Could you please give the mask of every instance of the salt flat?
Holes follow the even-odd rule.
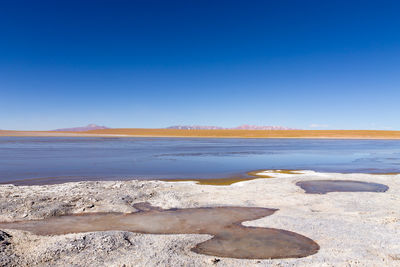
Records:
[[[304,171],[300,174],[286,173],[267,173],[275,178],[263,178],[240,182],[227,186],[198,185],[194,182],[132,181],[113,181],[68,183],[55,185],[27,186],[0,185],[0,221],[7,221],[41,219],[66,214],[97,212],[135,212],[134,203],[148,202],[152,205],[164,208],[184,208],[230,206],[259,207],[278,209],[273,215],[256,220],[242,223],[247,226],[276,228],[292,231],[313,239],[319,244],[320,250],[315,254],[304,258],[265,260],[249,260],[200,255],[190,251],[195,245],[210,238],[212,236],[195,234],[175,235],[157,235],[115,231],[96,232],[50,236],[38,236],[24,231],[3,229],[0,233],[0,265],[19,266],[97,266],[101,265],[116,266],[273,266],[400,266],[400,175],[345,174]],[[385,184],[390,188],[385,192],[333,192],[325,194],[306,194],[296,183],[305,180],[352,180]]]

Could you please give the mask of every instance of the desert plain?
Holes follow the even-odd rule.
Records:
[[[274,214],[255,220],[243,222],[244,226],[276,228],[295,232],[313,240],[321,247],[316,254],[300,258],[264,259],[239,259],[198,254],[190,249],[213,236],[200,234],[146,234],[114,230],[46,236],[36,235],[28,231],[0,228],[0,265],[5,266],[195,266],[400,266],[400,175],[320,173],[312,171],[285,172],[279,171],[263,171],[261,175],[266,176],[227,185],[215,185],[199,184],[194,181],[173,182],[169,181],[146,181],[140,180],[118,181],[79,182],[52,185],[30,186],[0,185],[0,222],[6,222],[44,219],[69,214],[108,212],[117,212],[128,213],[137,212],[135,204],[145,202],[164,209],[174,208],[223,207],[237,206],[244,207],[260,207],[278,209]],[[385,192],[332,192],[324,194],[308,194],[295,183],[307,180],[352,180],[385,184],[389,189]]]
[[[188,130],[184,129],[152,129],[130,128],[118,128],[114,129],[103,129],[78,132],[58,131],[20,131],[0,130],[0,136],[67,136],[75,137],[79,136],[96,137],[171,137],[216,138],[284,138],[335,139],[400,139],[400,131],[374,130],[238,130],[224,129],[202,130],[192,129]]]

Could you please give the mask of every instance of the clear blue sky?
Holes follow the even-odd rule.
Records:
[[[216,125],[229,127],[241,124],[278,125],[307,129],[400,129],[400,1],[284,1],[219,1],[215,0],[183,1],[148,0],[134,1],[85,1],[81,0],[33,1],[5,0],[0,2],[0,129],[28,129],[37,130],[86,125],[92,123],[116,127],[163,127],[180,124]]]

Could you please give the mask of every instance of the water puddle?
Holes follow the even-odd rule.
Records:
[[[163,179],[163,181],[175,182],[188,181],[194,181],[200,185],[214,185],[225,186],[244,181],[248,181],[260,178],[273,178],[275,177],[268,174],[302,174],[301,172],[294,170],[257,170],[255,171],[251,171],[246,173],[242,175],[238,175],[230,177],[222,178],[213,178],[209,179],[205,178],[201,179]]]
[[[383,184],[363,182],[359,181],[343,180],[310,180],[308,181],[301,181],[296,183],[296,185],[302,188],[308,194],[325,194],[331,192],[385,192],[390,188]]]
[[[241,222],[259,219],[273,214],[276,209],[252,207],[215,207],[205,208],[171,209],[163,210],[145,203],[141,203],[134,206],[140,211],[128,214],[118,213],[101,213],[59,216],[41,220],[0,223],[0,229],[11,229],[26,230],[38,235],[59,235],[73,233],[115,230],[128,231],[149,234],[208,234],[214,237],[195,246],[192,250],[197,253],[215,256],[248,259],[268,259],[305,257],[316,253],[319,249],[319,245],[311,239],[296,233],[279,229],[243,226]]]

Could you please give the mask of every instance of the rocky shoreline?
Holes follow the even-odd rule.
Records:
[[[197,234],[173,235],[163,235],[145,234],[117,231],[95,232],[54,236],[38,236],[28,232],[16,230],[0,229],[0,266],[161,266],[322,266],[400,266],[400,175],[344,174],[305,171],[300,174],[284,173],[273,173],[273,178],[263,178],[241,182],[226,186],[199,185],[194,182],[128,181],[78,182],[53,185],[29,186],[0,185],[0,222],[42,219],[60,215],[97,212],[120,212],[129,213],[138,211],[133,204],[144,202],[166,209],[171,208],[186,208],[228,206],[261,207],[279,209],[274,215],[253,221],[242,223],[249,226],[269,227],[293,231],[313,239],[320,245],[320,252],[307,257],[294,259],[252,260],[213,257],[194,253],[190,250],[198,243],[207,240],[210,236]],[[305,180],[353,180],[386,184],[390,189],[386,192],[334,192],[323,195],[317,194],[307,194],[295,183]]]

